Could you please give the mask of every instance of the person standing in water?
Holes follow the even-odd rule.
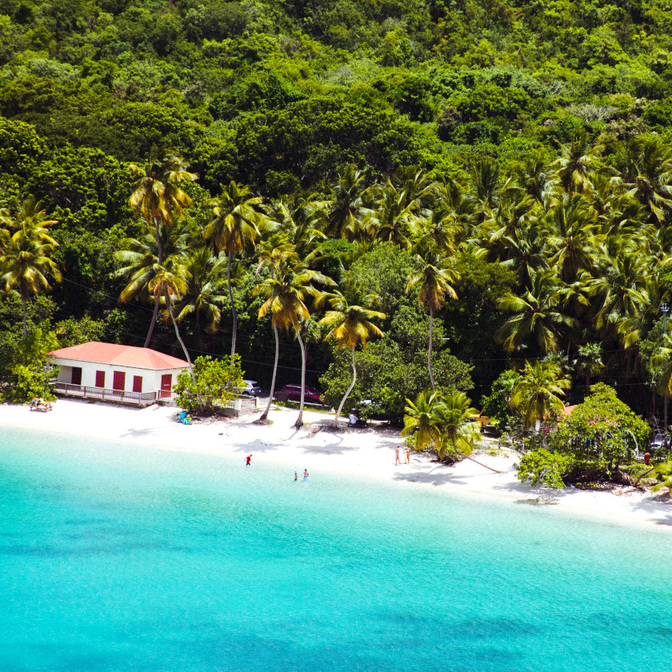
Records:
[[[294,478],[295,483],[298,479],[298,475],[296,471],[295,470]]]
[[[308,469],[304,469],[303,477],[303,481],[307,481],[309,474],[307,470]]]

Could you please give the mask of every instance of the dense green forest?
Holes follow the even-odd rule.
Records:
[[[334,325],[325,316],[353,305],[383,315],[371,320],[384,334],[371,337],[366,350],[355,342],[358,377],[351,403],[373,398],[385,416],[402,419],[404,400],[431,386],[468,393],[477,406],[497,395],[507,371],[545,358],[574,380],[565,400],[581,401],[592,379],[604,381],[644,417],[662,416],[662,391],[671,379],[660,304],[670,300],[669,254],[672,238],[672,10],[666,2],[601,1],[373,0],[256,1],[0,0],[0,246],[4,294],[0,303],[0,376],[28,380],[46,349],[91,339],[150,346],[181,355],[171,313],[191,356],[229,354],[234,340],[246,376],[270,386],[275,352],[272,308],[260,311],[280,285],[301,286],[307,313],[277,323],[280,342],[278,384],[299,382],[302,358],[296,332],[307,349],[307,382],[322,389],[335,407],[350,381],[350,342],[327,337]],[[30,248],[40,272],[21,284],[20,252]],[[153,203],[146,180],[164,189],[161,204]]]

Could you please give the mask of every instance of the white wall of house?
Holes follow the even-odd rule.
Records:
[[[59,367],[58,382],[130,392],[155,392],[162,389],[166,391],[171,390],[183,368],[156,370],[114,365],[101,363],[67,360],[56,357],[51,362]]]

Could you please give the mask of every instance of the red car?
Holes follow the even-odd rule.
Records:
[[[301,398],[301,385],[286,385],[276,393],[275,398],[280,401],[291,401],[300,402]],[[304,400],[306,403],[321,404],[321,397],[318,393],[306,386],[305,389]]]

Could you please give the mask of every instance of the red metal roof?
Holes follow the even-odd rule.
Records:
[[[49,353],[50,356],[62,359],[84,362],[104,363],[121,366],[155,370],[183,368],[188,366],[188,362],[148,348],[106,343],[93,341],[82,344],[56,350]]]

